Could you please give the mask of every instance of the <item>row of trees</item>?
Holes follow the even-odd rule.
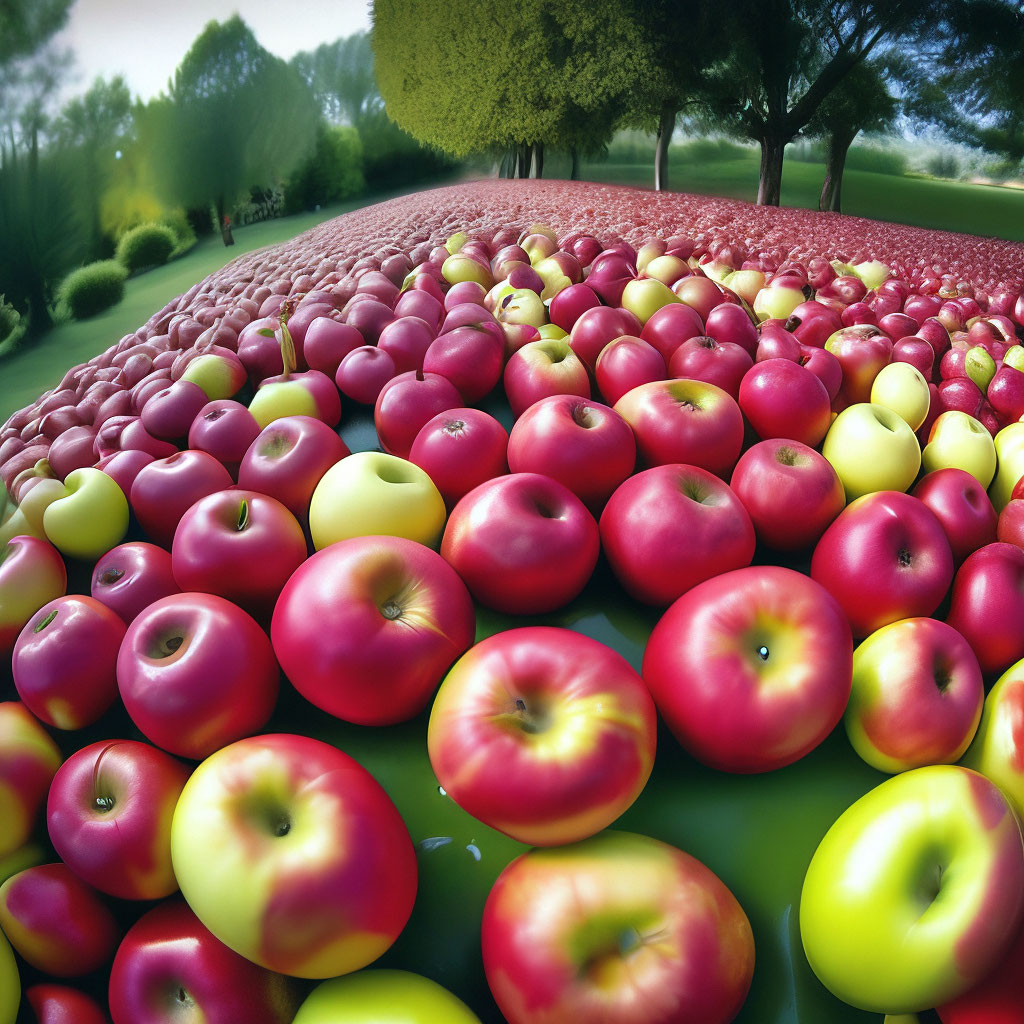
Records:
[[[828,159],[821,208],[839,209],[845,155],[859,132],[889,126],[898,114],[942,127],[955,138],[1020,160],[1024,152],[1024,5],[1017,0],[760,0],[756,3],[725,5],[708,0],[625,0],[597,5],[590,0],[525,0],[501,7],[462,0],[448,0],[424,18],[418,0],[374,0],[373,39],[379,85],[389,114],[415,138],[458,156],[487,149],[513,154],[506,166],[519,176],[542,170],[544,146],[570,151],[576,171],[578,156],[601,151],[619,126],[656,132],[655,188],[666,187],[668,142],[680,120],[759,144],[761,157],[758,203],[779,205],[785,146],[801,136],[826,139]]]
[[[146,103],[133,99],[123,78],[97,79],[84,94],[59,107],[56,100],[71,56],[54,50],[53,38],[66,22],[72,0],[5,0],[0,7],[0,213],[0,293],[39,332],[50,326],[55,285],[73,266],[110,256],[119,235],[141,222],[162,221],[173,228],[183,243],[221,224],[252,194],[279,196],[264,208],[291,211],[327,204],[364,190],[389,188],[444,170],[449,160],[423,148],[389,121],[375,84],[372,53],[366,33],[322,45],[287,62],[266,51],[238,15],[223,23],[210,22],[183,58],[163,94]]]

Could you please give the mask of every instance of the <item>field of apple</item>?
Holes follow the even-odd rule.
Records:
[[[0,904],[0,1024],[496,1022],[515,1024],[806,1024],[940,1019],[944,1024],[1024,1024],[1024,246],[845,217],[577,183],[469,183],[372,206],[226,265],[0,427],[0,475],[11,497],[0,532]]]

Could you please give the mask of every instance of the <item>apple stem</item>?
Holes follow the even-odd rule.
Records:
[[[289,299],[282,304],[279,314],[279,343],[283,366],[282,379],[287,381],[291,373],[295,371],[297,363],[293,339],[287,326],[287,322],[295,308],[294,300]]]
[[[33,632],[37,634],[41,632],[55,620],[58,614],[58,609],[54,609],[34,628]]]
[[[240,505],[236,526],[236,530],[239,532],[243,531],[246,527],[248,523],[249,512],[248,501],[243,499]]]

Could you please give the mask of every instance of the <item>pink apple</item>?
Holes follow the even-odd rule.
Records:
[[[222,463],[232,474],[236,473],[241,459],[260,431],[259,425],[247,407],[233,400],[218,400],[209,403],[201,410],[188,431],[188,448],[206,452]]]
[[[609,404],[614,405],[625,393],[642,384],[665,379],[668,373],[665,360],[658,350],[639,337],[624,335],[607,344],[599,355],[595,365],[595,378],[599,391]]]
[[[428,323],[416,317],[408,316],[398,318],[389,323],[381,332],[377,347],[390,355],[394,363],[396,374],[423,369],[424,356],[434,339],[436,332]]]
[[[706,336],[698,336],[689,339],[677,347],[673,353],[668,368],[670,377],[697,380],[713,384],[730,394],[734,399],[738,398],[740,383],[744,375],[754,363],[747,350],[731,342],[722,343]]]
[[[179,380],[158,391],[148,399],[141,408],[141,423],[152,436],[169,441],[185,438],[195,418],[208,403],[206,393],[198,384],[185,380]]]
[[[824,439],[831,423],[831,409],[828,393],[822,381],[812,372],[798,363],[785,358],[775,358],[758,362],[745,375],[740,385],[738,398],[740,410],[761,439],[782,438],[793,440],[814,448]]]
[[[471,323],[439,336],[432,341],[424,356],[423,368],[426,373],[437,373],[451,381],[459,391],[465,403],[478,402],[491,392],[501,379],[504,366],[504,339],[493,332]]]
[[[938,519],[949,541],[955,565],[959,566],[975,550],[996,541],[998,517],[985,489],[971,473],[954,466],[931,471],[922,477],[911,493],[929,507]]]
[[[691,339],[705,336],[703,320],[695,310],[685,303],[671,303],[660,308],[648,319],[640,333],[640,337],[660,353],[667,364],[671,361],[677,349]]]
[[[516,418],[537,401],[555,395],[576,395],[583,398],[590,398],[590,385],[586,367],[570,346],[568,340],[542,340],[526,344],[511,355],[504,369],[503,380],[507,399]]]
[[[588,371],[593,371],[597,358],[604,346],[616,338],[628,334],[635,334],[641,332],[641,326],[638,319],[627,310],[605,306],[597,306],[583,312],[573,325],[570,333],[569,342],[573,352]]]
[[[333,379],[342,360],[350,351],[365,344],[362,334],[353,326],[335,320],[327,316],[322,316],[313,320],[306,331],[303,343],[303,353],[309,368],[321,371]]]
[[[741,345],[754,359],[760,337],[748,313],[740,306],[729,303],[723,303],[714,307],[707,316],[703,334],[710,336],[721,342],[730,342]]]
[[[341,360],[335,375],[335,383],[341,392],[358,403],[372,406],[377,400],[383,387],[397,375],[394,361],[388,353],[372,345],[362,345],[352,350]]]
[[[170,551],[146,542],[129,542],[117,546],[98,559],[92,574],[90,592],[92,597],[116,613],[125,624],[129,625],[142,610],[157,600],[181,592],[173,577]]]

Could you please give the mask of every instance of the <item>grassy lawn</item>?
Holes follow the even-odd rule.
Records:
[[[1024,241],[1024,190],[847,170],[843,182],[843,213],[918,226]],[[755,153],[746,158],[703,164],[669,164],[669,184],[675,190],[754,201],[758,182],[758,160]],[[785,164],[782,191],[782,205],[816,210],[824,172],[823,165],[792,161]],[[583,175],[590,180],[650,187],[654,173],[650,164],[584,164]]]

